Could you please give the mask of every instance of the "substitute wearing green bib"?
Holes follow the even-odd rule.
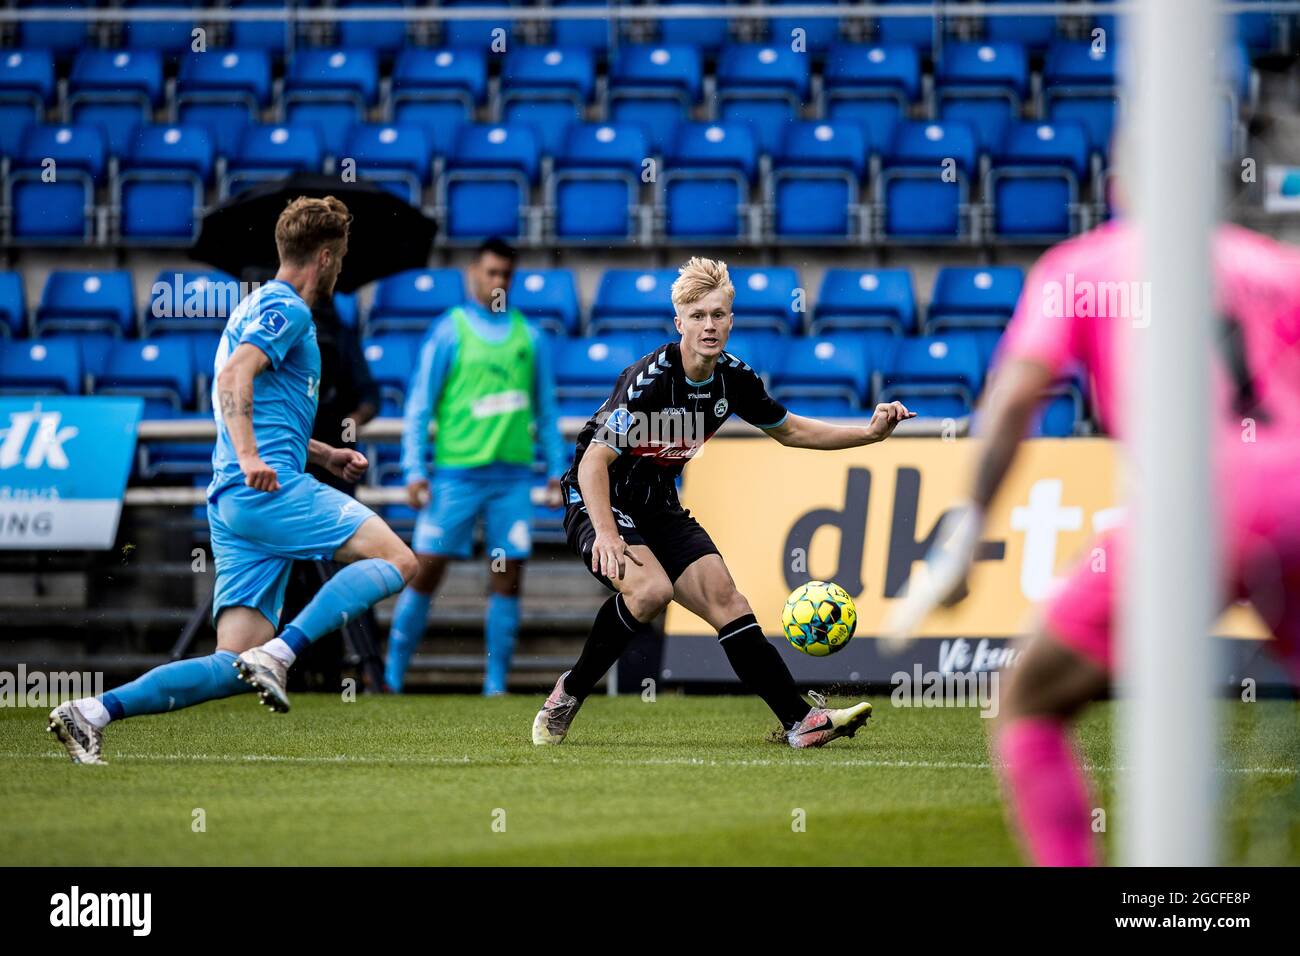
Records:
[[[434,414],[437,427],[434,455],[435,467],[471,468],[496,462],[524,465],[532,464],[535,440],[532,400],[535,370],[534,344],[523,316],[516,308],[507,313],[510,326],[506,339],[500,343],[487,342],[474,329],[464,309],[457,306],[450,314],[457,330],[457,349]]]

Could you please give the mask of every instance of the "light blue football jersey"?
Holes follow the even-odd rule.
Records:
[[[213,477],[207,493],[211,501],[228,485],[244,479],[223,419],[215,379],[238,346],[249,342],[267,355],[271,366],[254,379],[253,427],[260,458],[281,475],[304,472],[317,407],[321,365],[317,337],[309,306],[288,283],[273,279],[243,299],[233,310],[219,343],[214,364],[212,399],[217,432],[212,461]]]

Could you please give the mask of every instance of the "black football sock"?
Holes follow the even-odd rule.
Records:
[[[616,662],[636,635],[652,630],[651,625],[637,620],[628,609],[621,593],[617,593],[601,606],[597,613],[581,655],[564,681],[565,691],[582,701]]]
[[[734,671],[749,691],[760,697],[770,708],[786,729],[790,729],[808,714],[812,707],[800,696],[792,676],[777,650],[767,641],[753,614],[748,614],[734,620],[719,630],[719,641]]]

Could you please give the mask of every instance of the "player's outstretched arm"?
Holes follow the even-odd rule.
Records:
[[[766,430],[767,434],[785,446],[823,450],[836,450],[856,447],[881,441],[889,437],[900,422],[915,417],[915,413],[908,410],[899,402],[878,404],[868,425],[838,425],[790,413],[780,425]]]
[[[269,492],[279,490],[277,473],[260,458],[253,426],[253,380],[271,364],[268,355],[255,345],[244,343],[238,346],[222,367],[217,377],[217,391],[219,411],[236,454],[247,485],[257,490]]]

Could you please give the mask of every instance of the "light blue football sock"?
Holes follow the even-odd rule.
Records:
[[[370,558],[351,563],[335,574],[282,632],[279,636],[296,656],[319,638],[337,629],[384,598],[396,593],[405,585],[402,576],[392,563],[380,558]]]
[[[418,591],[409,585],[403,591],[395,605],[390,629],[385,670],[385,683],[391,692],[401,692],[411,657],[421,641],[426,627],[432,595]]]
[[[113,720],[175,710],[253,690],[239,676],[234,666],[237,655],[229,651],[218,651],[209,656],[172,662],[155,668],[135,680],[102,695],[101,701]]]
[[[483,693],[489,695],[506,693],[507,680],[520,622],[520,599],[516,596],[491,594],[488,599],[484,622],[485,640],[488,658]]]

